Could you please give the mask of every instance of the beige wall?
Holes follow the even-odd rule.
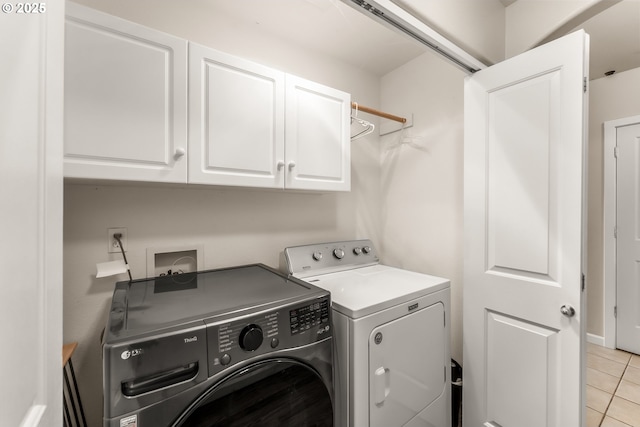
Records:
[[[603,123],[607,121],[631,116],[640,115],[640,67],[608,77],[597,79],[590,82],[589,112],[589,176],[588,185],[589,189],[588,212],[588,264],[587,269],[588,291],[588,318],[587,329],[588,333],[598,336],[603,336],[604,332],[603,302],[604,288],[603,277],[604,271],[603,232],[603,209],[604,205],[603,192],[603,164],[604,154]]]
[[[126,277],[95,279],[96,263],[120,258],[120,254],[107,254],[107,227],[124,227],[128,229],[127,254],[134,278],[146,277],[146,248],[198,244],[204,246],[204,265],[198,267],[204,269],[258,262],[278,268],[280,252],[287,246],[342,239],[369,238],[378,243],[380,194],[379,185],[379,138],[371,134],[352,146],[352,192],[325,194],[211,187],[129,184],[95,185],[67,182],[65,186],[64,217],[64,340],[80,342],[74,360],[80,389],[90,425],[101,425],[102,409],[102,370],[99,338],[106,321],[106,315],[115,281]],[[111,13],[240,56],[346,91],[364,105],[377,106],[379,101],[379,78],[354,67],[266,36],[256,28],[243,28],[239,38],[237,27],[226,17],[209,10],[197,12],[196,5],[207,8],[208,2],[196,1],[188,7],[175,7],[179,2],[141,0],[136,2],[87,0],[82,3],[107,10]]]
[[[383,261],[387,264],[411,270],[445,277],[451,279],[452,311],[452,357],[462,363],[462,300],[463,166],[463,72],[430,53],[426,53],[383,77],[381,83],[381,106],[387,111],[405,111],[413,113],[413,127],[381,137],[382,184],[381,243],[383,247]]]

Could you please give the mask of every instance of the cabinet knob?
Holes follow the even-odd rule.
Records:
[[[179,147],[175,149],[174,155],[174,159],[178,160],[179,158],[183,157],[186,153],[185,149],[181,147]]]
[[[283,170],[281,169],[285,166],[285,162],[281,160],[277,162],[277,169],[278,171]]]
[[[295,169],[296,163],[292,161],[293,162],[289,162],[288,167],[288,168],[290,171],[293,170],[294,167]]]

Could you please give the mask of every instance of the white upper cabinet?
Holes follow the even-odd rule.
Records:
[[[346,93],[205,47],[189,43],[189,182],[194,183],[330,191],[350,191],[350,140],[349,135],[350,95]]]
[[[65,177],[167,182],[187,182],[187,149],[187,41],[128,21],[75,4],[67,2],[65,53]]]
[[[190,42],[189,50],[189,183],[281,188],[284,184],[284,76],[282,72],[231,56]]]
[[[350,95],[343,92],[100,12],[68,2],[66,23],[65,62],[65,177],[77,178],[187,183],[215,185],[327,191],[350,191],[350,139],[349,135]]]
[[[286,126],[285,139],[286,171],[286,188],[297,189],[344,191],[350,191],[350,137],[349,132],[351,104],[349,94],[294,76],[286,74]]]

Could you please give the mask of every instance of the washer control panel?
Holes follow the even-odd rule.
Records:
[[[379,260],[376,250],[370,240],[355,240],[291,247],[284,249],[284,259],[287,263],[280,268],[286,273],[301,278],[338,271],[377,264]]]
[[[225,320],[209,319],[205,321],[207,332],[209,377],[232,365],[254,357],[284,349],[304,346],[332,336],[330,312],[330,296],[324,296],[257,314]]]
[[[308,305],[290,310],[289,314],[290,318],[290,329],[291,335],[300,334],[320,325],[329,325],[329,302],[327,298],[320,301],[312,303]]]

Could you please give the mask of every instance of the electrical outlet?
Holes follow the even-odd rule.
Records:
[[[121,251],[118,241],[114,238],[114,234],[121,234],[120,240],[126,252],[127,244],[127,228],[108,228],[108,253],[120,253]]]

